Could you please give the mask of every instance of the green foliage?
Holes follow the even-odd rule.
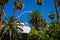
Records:
[[[17,21],[15,21],[12,23],[10,19],[12,18],[9,19],[5,21],[7,22],[4,22],[2,29],[2,33],[1,38],[3,40],[9,40],[7,39],[13,40],[20,40],[21,36],[21,32],[23,31],[19,28],[18,29]],[[9,38],[7,38],[7,37],[8,37]]]
[[[37,29],[32,29],[30,33],[29,32],[30,39],[34,38],[34,37],[38,39],[36,40],[59,40],[60,38],[60,28],[57,23],[58,22],[53,21],[55,22],[52,22],[45,27],[41,29],[40,30],[40,31],[35,30]]]
[[[37,30],[32,28],[30,33],[29,34],[28,40],[38,40],[39,38],[39,31],[37,31]]]
[[[35,30],[37,29],[32,29],[30,33],[29,32],[30,39],[33,39],[34,37],[38,40],[45,40],[49,38],[49,36],[50,35],[46,34],[46,32],[48,29],[48,27],[45,27],[39,31]]]
[[[29,34],[30,36],[35,35],[39,36],[37,35],[39,35],[39,31],[38,31],[35,29],[31,29],[31,32]]]

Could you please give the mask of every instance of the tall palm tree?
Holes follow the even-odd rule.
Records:
[[[59,16],[58,7],[60,4],[60,0],[54,0],[55,5],[56,9],[56,13],[58,22],[59,25]]]
[[[11,17],[11,22],[14,23],[14,15],[16,10],[21,10],[23,7],[23,2],[20,0],[15,0],[14,5],[14,12],[12,16]],[[12,25],[13,27],[13,24]]]
[[[43,4],[44,0],[36,0],[36,4],[39,6],[41,6]],[[39,23],[42,23],[42,19],[41,22]]]
[[[5,31],[8,31],[9,33],[8,34],[9,34],[10,40],[18,40],[18,38],[21,38],[19,37],[20,36],[20,34],[18,34],[18,32],[17,32],[17,28],[19,28],[16,26],[16,23],[15,20],[14,20],[15,18],[14,18],[14,15],[16,10],[21,10],[23,8],[23,3],[21,2],[21,0],[15,0],[15,4],[14,4],[14,12],[13,15],[11,16],[10,22],[8,22],[9,24],[6,25],[9,26],[9,29]],[[3,36],[3,33],[5,34],[6,32],[5,33],[4,32],[2,33]],[[9,31],[8,31],[9,30]],[[20,39],[19,40],[20,40]]]
[[[4,32],[2,33],[2,38],[4,34],[6,34],[6,32],[8,32],[8,34],[10,34],[9,36],[10,36],[10,40],[12,40],[11,36],[16,37],[17,38],[18,37],[19,38],[19,36],[17,36],[17,34],[12,35],[13,32],[15,33],[16,32],[17,33],[17,31],[15,30],[16,29],[16,27],[14,27],[14,23],[16,22],[14,21],[14,15],[16,10],[19,10],[22,9],[23,5],[22,3],[21,0],[15,0],[15,4],[14,4],[14,12],[13,15],[11,16],[10,22],[8,22],[9,24],[6,24],[6,26],[3,26],[6,27],[5,29],[5,33]],[[8,0],[0,0],[0,5],[3,6],[8,2]],[[9,29],[8,30],[6,30],[7,27],[9,27]],[[4,28],[1,29],[4,30]],[[15,40],[17,40],[16,38]],[[8,26],[6,27],[6,26]],[[14,36],[14,35],[16,35]],[[15,32],[14,31],[15,31]],[[14,40],[14,39],[13,39]]]
[[[40,16],[41,13],[37,10],[35,11],[31,13],[30,13],[29,17],[30,15],[30,23],[36,28],[34,29],[38,29],[38,28],[40,25],[41,14]]]

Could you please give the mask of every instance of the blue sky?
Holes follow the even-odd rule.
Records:
[[[23,21],[28,22],[29,20],[29,16],[28,16],[30,12],[25,12],[28,11],[33,11],[38,10],[44,13],[42,14],[44,18],[46,18],[49,23],[51,21],[48,17],[49,12],[51,11],[55,11],[55,9],[54,0],[44,0],[44,2],[42,6],[38,6],[36,3],[36,0],[22,0],[22,1],[24,4],[24,8],[21,10],[16,10],[15,15],[16,19],[20,14],[25,13],[19,17],[18,21]],[[6,5],[4,9],[6,16],[3,17],[10,17],[12,15],[14,8],[13,9],[14,5],[14,0],[10,0]]]

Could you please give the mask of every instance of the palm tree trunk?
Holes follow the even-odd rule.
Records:
[[[2,15],[0,13],[0,31],[1,31],[2,25]],[[0,33],[1,33],[1,32],[0,32]]]
[[[14,9],[12,17],[13,16],[14,16],[16,10],[15,7],[16,4],[14,2]]]
[[[10,40],[12,40],[12,34],[11,30],[12,32],[11,28],[9,34],[10,32],[9,36],[10,34]]]
[[[56,9],[56,12],[58,24],[59,24],[59,17],[58,6],[57,0],[54,0],[55,5]]]
[[[2,23],[2,16],[0,14],[0,40],[1,40],[1,35]]]
[[[13,24],[14,20],[14,15],[16,10],[15,7],[15,2],[14,5],[14,9],[11,19]]]
[[[59,27],[60,25],[60,14],[59,16]]]
[[[11,18],[11,23],[12,23],[10,27],[13,27],[14,19],[15,10],[15,6],[14,5],[14,10],[12,15]],[[11,32],[12,30],[10,28],[10,40],[12,40],[11,36]]]
[[[2,23],[2,12],[0,10],[0,40],[1,40],[1,35]]]

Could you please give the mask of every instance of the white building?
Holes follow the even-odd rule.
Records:
[[[31,28],[29,26],[25,26],[25,24],[21,22],[21,23],[19,23],[20,25],[18,26],[20,28],[23,30],[22,33],[29,33],[31,31]],[[17,23],[18,24],[18,23]]]

